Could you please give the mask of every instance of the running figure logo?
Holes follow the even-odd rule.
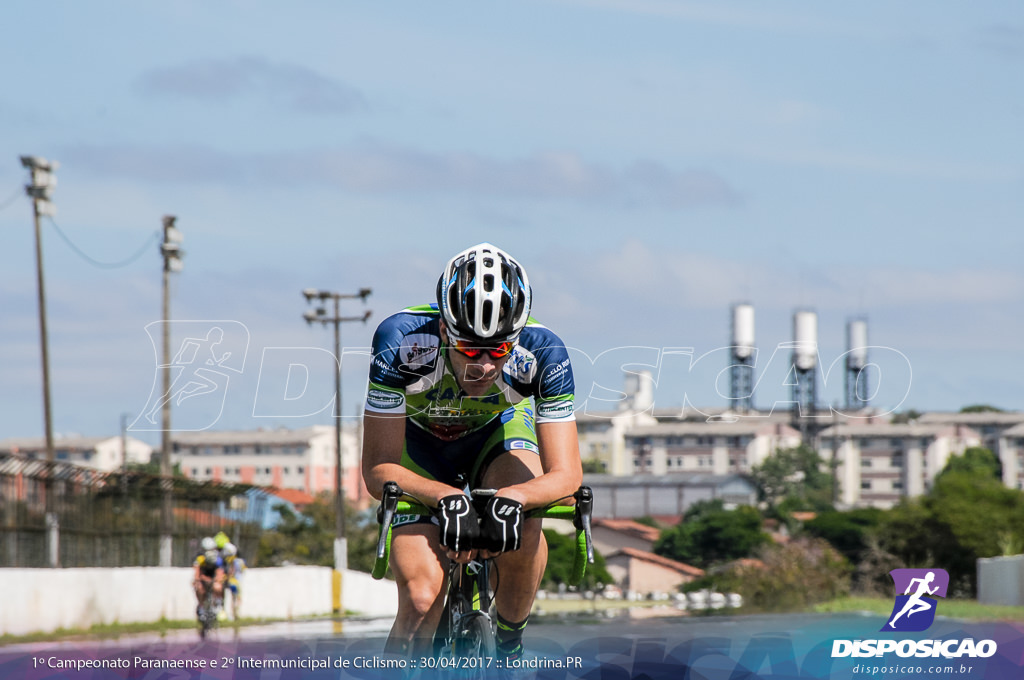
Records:
[[[894,581],[897,595],[892,613],[882,631],[920,632],[930,627],[934,621],[937,603],[933,596],[944,598],[947,593],[949,578],[948,573],[942,569],[896,569],[889,572]]]
[[[231,374],[241,375],[249,342],[249,334],[244,325],[236,321],[170,321],[174,335],[184,336],[168,364],[161,363],[159,349],[165,322],[153,322],[146,327],[157,356],[157,369],[151,394],[144,409],[128,429],[136,431],[160,431],[162,424],[161,413],[165,404],[170,403],[175,407],[175,421],[186,426],[175,424],[173,429],[187,431],[206,430],[218,421],[223,410]],[[162,385],[162,370],[168,366],[171,372],[171,386],[165,394]]]

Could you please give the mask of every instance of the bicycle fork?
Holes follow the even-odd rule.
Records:
[[[446,607],[446,614],[448,629],[445,638],[445,646],[450,650],[456,652],[457,641],[463,639],[470,625],[470,620],[476,618],[483,619],[488,627],[492,625],[490,610],[492,599],[490,579],[491,573],[491,564],[488,559],[480,562],[474,561],[466,565],[451,564],[449,575],[448,600]]]

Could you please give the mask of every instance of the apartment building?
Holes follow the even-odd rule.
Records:
[[[175,432],[172,437],[172,461],[180,466],[183,474],[190,479],[249,484],[287,489],[298,489],[314,495],[323,492],[333,493],[335,485],[336,435],[334,426],[313,426],[294,430],[282,428],[268,430]],[[360,428],[356,425],[346,425],[342,432],[342,462],[344,486],[348,500],[361,504],[369,500],[360,473]]]
[[[625,435],[625,448],[632,453],[627,474],[645,474],[662,475],[678,472],[724,475],[749,472],[753,466],[758,465],[778,448],[791,448],[800,444],[800,433],[788,424],[766,422],[751,418],[733,421],[665,422],[631,428]]]
[[[150,462],[153,449],[150,445],[132,437],[86,437],[75,435],[55,436],[54,445],[54,456],[56,461],[90,468],[105,472],[117,471],[125,464],[145,464]],[[0,440],[0,453],[31,460],[45,460],[47,456],[45,437],[26,437]]]
[[[1024,489],[1024,421],[1020,424],[1006,429],[1000,435],[998,449],[1003,470],[1003,483],[1010,488]]]
[[[924,495],[952,455],[961,455],[968,447],[983,446],[983,438],[977,431],[963,425],[931,424],[917,421],[905,424],[848,422],[834,425],[820,431],[818,452],[824,461],[835,461],[840,505],[847,507],[871,506],[886,509],[896,505],[901,498]]]
[[[982,439],[982,445],[997,454],[1002,464],[1003,483],[1009,488],[1024,489],[1024,413],[1016,412],[980,412],[976,413],[924,413],[917,421],[921,423],[950,425],[968,427],[976,431]]]

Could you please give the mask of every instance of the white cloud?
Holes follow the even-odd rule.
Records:
[[[368,194],[413,193],[460,194],[534,200],[564,200],[619,207],[654,207],[678,209],[700,206],[732,206],[741,202],[737,190],[716,172],[700,169],[674,170],[656,161],[640,159],[619,170],[587,159],[574,151],[552,150],[510,160],[469,152],[431,152],[368,141],[334,149],[266,154],[231,154],[204,147],[73,146],[66,149],[62,156],[93,173],[105,176],[159,182],[236,184],[243,183],[264,186],[321,186]]]
[[[216,102],[248,96],[255,96],[280,105],[292,112],[310,114],[348,114],[366,109],[367,103],[364,95],[352,86],[324,76],[305,66],[270,61],[259,56],[242,56],[232,59],[209,59],[192,61],[179,66],[150,70],[138,78],[135,85],[139,92],[148,95],[183,97],[201,101]]]

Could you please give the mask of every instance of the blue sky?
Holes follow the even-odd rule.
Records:
[[[0,99],[0,217],[0,294],[4,311],[0,334],[0,437],[40,435],[43,427],[32,225],[20,154],[59,159],[56,218],[43,224],[55,428],[59,433],[116,434],[122,412],[137,416],[148,404],[157,359],[146,328],[160,317],[160,261],[153,238],[164,214],[175,214],[185,239],[185,270],[173,281],[173,319],[219,321],[246,328],[244,356],[220,405],[176,421],[182,427],[248,428],[330,423],[329,330],[304,325],[302,288],[373,289],[371,324],[345,324],[345,412],[355,413],[365,384],[365,357],[375,320],[406,305],[429,301],[444,260],[468,245],[487,239],[510,251],[528,268],[536,293],[535,315],[577,349],[578,399],[607,404],[621,384],[621,364],[658,363],[657,405],[725,406],[720,377],[733,302],[755,305],[760,406],[789,399],[777,347],[792,339],[792,313],[803,306],[818,311],[821,364],[828,366],[845,352],[844,323],[865,314],[880,373],[874,403],[883,409],[952,410],[977,402],[1024,410],[1022,220],[1024,213],[1024,9],[1016,2],[774,3],[567,0],[482,6],[478,3],[301,3],[289,9],[267,2],[52,2],[45,19],[28,3],[7,7],[0,37],[5,76]],[[285,366],[307,359],[310,373],[300,400],[297,372],[285,389]],[[842,402],[842,380],[834,371],[819,391],[824,403]],[[665,348],[692,347],[693,367],[671,366]]]

